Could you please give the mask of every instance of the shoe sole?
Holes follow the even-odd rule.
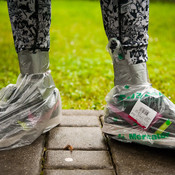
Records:
[[[133,142],[146,145],[153,147],[170,148],[175,148],[175,138],[173,137],[169,137],[169,133],[161,134],[156,134],[147,132],[143,130],[137,129],[137,125],[136,127],[129,128],[124,126],[115,125],[106,123],[104,123],[102,130],[105,133],[110,135],[110,137],[123,142]]]
[[[19,131],[17,134],[9,138],[5,137],[7,138],[0,139],[0,151],[3,150],[8,150],[10,149],[24,146],[29,145],[35,140],[43,133],[45,133],[52,129],[53,128],[60,124],[60,118],[62,113],[61,112],[61,99],[60,97],[58,101],[53,108],[53,110],[51,113],[50,121],[49,119],[46,125],[44,121],[43,123],[45,116],[47,120],[48,113],[47,115],[46,113],[44,117],[40,122],[40,123],[38,127],[28,129]],[[44,128],[43,127],[45,128],[43,132],[42,133],[38,132],[40,128]],[[23,140],[22,138],[25,136],[27,138],[28,136],[28,139]]]

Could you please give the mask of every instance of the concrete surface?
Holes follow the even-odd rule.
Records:
[[[70,151],[54,150],[49,150],[46,155],[47,159],[46,158],[45,168],[63,169],[63,168],[70,169],[113,169],[109,154],[107,151],[79,151],[75,150],[71,153]]]
[[[175,173],[175,165],[174,167],[175,159],[175,151],[173,150],[164,149],[152,148],[150,147],[137,144],[125,143],[117,142],[119,141],[110,140],[109,142],[111,149],[113,160],[116,166],[117,175],[174,175]]]
[[[100,128],[98,127],[57,127],[50,131],[48,145],[48,149],[62,149],[67,145],[71,145],[74,149],[83,150],[88,150],[86,149],[93,150],[102,150],[106,149],[106,147],[104,139]]]
[[[63,110],[63,115],[60,126],[55,128],[48,133],[39,137],[34,143],[28,146],[7,151],[0,151],[0,175],[74,175],[175,175],[175,150],[153,148],[136,144],[128,144],[108,139],[101,133],[101,121],[103,121],[103,111],[79,110]],[[73,150],[65,150],[66,145],[70,145]]]
[[[4,151],[0,151],[0,175],[39,175],[41,171],[42,158],[43,154],[44,144],[44,136],[40,136],[32,145],[19,148],[11,150]]]
[[[115,172],[112,170],[45,170],[44,173],[44,175],[115,175]]]

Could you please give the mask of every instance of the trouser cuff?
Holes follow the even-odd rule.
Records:
[[[125,58],[128,62],[128,64],[135,64],[147,62],[148,58],[147,51],[147,46],[137,46],[139,47],[129,48],[123,47],[124,56]]]

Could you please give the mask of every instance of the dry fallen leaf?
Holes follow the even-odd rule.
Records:
[[[66,145],[64,148],[64,150],[70,150],[72,152],[73,151],[73,147],[70,145]]]

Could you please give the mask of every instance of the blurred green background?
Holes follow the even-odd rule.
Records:
[[[113,86],[113,71],[112,62],[110,57],[106,50],[107,40],[103,27],[99,1],[57,1],[52,0],[52,23],[50,33],[51,35],[50,66],[56,85],[60,91],[62,99],[63,109],[103,109],[105,105],[105,97],[112,88]],[[149,57],[148,66],[149,74],[153,87],[157,88],[174,102],[175,102],[175,3],[151,2],[150,4],[149,43],[148,51]],[[5,1],[0,1],[0,85],[0,89],[10,83],[15,83],[19,72],[18,62],[16,53],[14,47],[10,24],[8,15],[7,6]]]

